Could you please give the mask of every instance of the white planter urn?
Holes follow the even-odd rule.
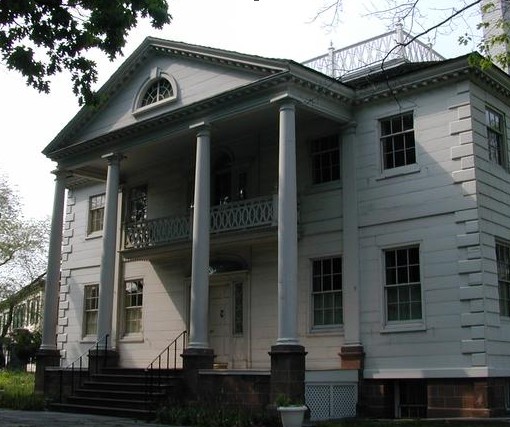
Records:
[[[278,412],[279,411],[283,426],[284,427],[301,427],[304,419],[304,415],[307,407],[303,405],[301,406],[285,406],[277,407]]]

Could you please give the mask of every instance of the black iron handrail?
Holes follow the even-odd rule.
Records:
[[[171,372],[174,372],[177,368],[177,359],[179,350],[183,352],[186,348],[187,342],[187,331],[183,331],[164,349],[159,353],[145,369],[146,397],[146,403],[149,405],[152,401],[152,397],[154,393],[154,389],[161,386],[163,379],[168,379]],[[182,342],[181,346],[178,345]]]
[[[81,386],[84,374],[88,379],[90,376],[90,366],[88,361],[85,368],[83,361],[86,355],[90,361],[91,351],[96,350],[95,365],[95,372],[97,372],[99,367],[99,355],[103,348],[100,348],[100,344],[104,341],[104,351],[103,366],[105,366],[107,362],[108,350],[108,342],[109,334],[106,334],[89,347],[77,358],[72,362],[60,369],[59,394],[59,401],[62,402],[63,384],[64,372],[71,371],[71,395],[74,394],[75,384],[75,370],[78,369],[78,385]]]

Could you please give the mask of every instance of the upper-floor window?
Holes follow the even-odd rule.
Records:
[[[510,316],[510,244],[501,242],[496,242],[496,256],[499,292],[499,296],[500,314],[504,316]]]
[[[337,326],[343,324],[343,308],[342,285],[342,263],[340,257],[329,257],[312,261],[312,323],[313,327]]]
[[[101,194],[90,197],[89,202],[89,209],[88,232],[89,234],[95,232],[102,231],[103,227],[104,220],[105,198],[105,193]]]
[[[125,282],[124,307],[124,325],[126,334],[135,333],[140,333],[142,330],[142,318],[143,296],[143,281],[140,279],[136,280],[129,280]]]
[[[311,146],[312,170],[312,184],[318,184],[340,180],[340,144],[338,135],[330,135],[312,141]]]
[[[421,287],[419,246],[408,247],[393,249],[384,251],[385,271],[385,288],[386,310],[387,321],[405,321],[422,319],[422,306]]]
[[[146,111],[150,111],[154,108],[165,105],[176,100],[177,98],[177,84],[174,78],[169,74],[156,67],[151,70],[149,78],[146,81],[140,88],[134,102],[133,109],[134,114],[142,113]]]
[[[86,285],[84,288],[84,323],[83,334],[84,336],[91,335],[95,335],[97,332],[98,308],[99,298],[99,285],[96,284],[92,285]]]
[[[405,166],[411,164],[416,163],[416,154],[414,128],[413,117],[413,112],[401,114],[380,120],[381,147],[383,167],[384,170]]]
[[[506,168],[507,166],[507,153],[505,141],[504,126],[504,119],[503,115],[490,108],[486,108],[486,120],[487,134],[489,157],[490,160],[495,163]]]
[[[127,212],[127,222],[136,222],[141,221],[147,219],[147,186],[145,185],[136,187],[129,189]]]
[[[140,107],[144,107],[148,105],[153,104],[162,100],[172,98],[174,95],[173,87],[169,80],[163,77],[161,77],[152,83],[147,89],[142,99],[141,100]]]

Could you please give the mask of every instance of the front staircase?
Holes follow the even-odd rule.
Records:
[[[143,369],[111,368],[103,368],[100,373],[89,375],[63,402],[51,404],[51,409],[59,411],[103,415],[132,418],[144,420],[151,420],[155,418],[157,408],[163,405],[170,405],[179,403],[182,396],[182,369],[155,370],[151,372]]]

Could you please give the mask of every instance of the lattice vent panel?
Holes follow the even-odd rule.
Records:
[[[357,393],[357,384],[306,384],[305,395],[306,403],[310,409],[311,421],[353,417],[356,415]]]

